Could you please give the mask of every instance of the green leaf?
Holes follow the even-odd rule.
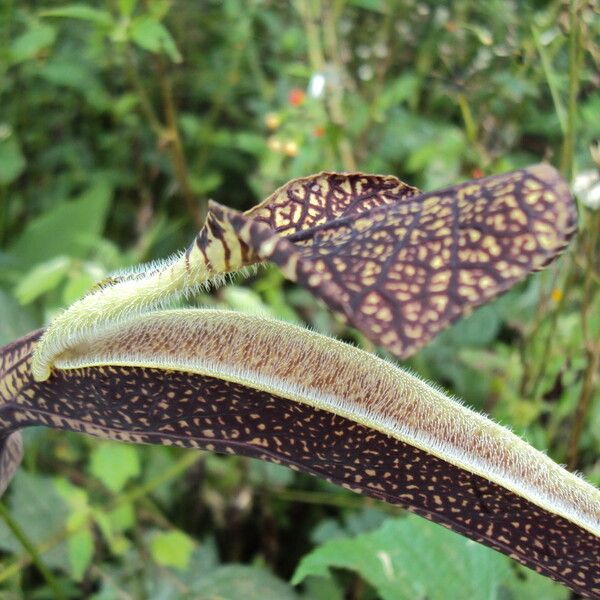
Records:
[[[119,532],[123,532],[129,530],[135,523],[135,513],[133,505],[130,503],[124,503],[112,511],[108,515],[112,531]]]
[[[73,4],[53,9],[41,11],[40,15],[46,17],[72,18],[91,22],[98,26],[109,27],[113,25],[113,21],[112,17],[108,11],[98,9],[82,4]]]
[[[98,280],[93,274],[85,270],[82,271],[71,276],[64,288],[63,293],[63,302],[65,305],[69,305],[83,296]]]
[[[567,587],[557,584],[548,578],[537,573],[531,570],[519,567],[518,570],[520,577],[513,577],[507,584],[508,593],[503,596],[507,599],[510,598],[516,600],[566,600],[571,597],[571,593]]]
[[[164,569],[157,569],[147,570],[146,583],[146,593],[145,597],[151,600],[196,600],[197,596],[194,591],[199,582],[210,575],[218,567],[218,557],[216,548],[212,539],[208,538],[200,544],[196,544],[194,549],[188,561],[187,569],[183,571],[179,569],[170,569],[166,578]],[[187,590],[186,594],[182,596],[182,589]],[[153,536],[150,535],[149,545]]]
[[[330,518],[321,520],[311,533],[311,541],[316,544],[321,544],[332,539],[346,538],[355,535],[369,532],[378,529],[386,519],[386,514],[377,508],[371,507],[366,507],[360,510],[342,514],[343,523],[334,518]]]
[[[196,195],[201,196],[209,194],[220,186],[222,182],[222,174],[212,171],[207,171],[201,176],[195,175],[190,177],[190,185],[193,191]]]
[[[123,15],[127,17],[131,17],[135,9],[138,0],[119,0],[118,2],[119,12]]]
[[[55,486],[58,492],[73,512],[78,514],[87,513],[89,509],[89,497],[87,491],[84,489],[76,486],[66,479],[60,478],[55,481]]]
[[[308,576],[303,582],[303,587],[304,593],[302,598],[308,600],[344,600],[345,597],[342,583],[327,578]]]
[[[150,546],[153,558],[157,563],[163,566],[172,567],[182,570],[187,568],[191,555],[196,545],[191,538],[181,531],[174,530],[172,531],[156,533],[152,538]]]
[[[293,481],[295,476],[294,471],[282,465],[258,460],[252,460],[248,466],[248,477],[250,482],[257,486],[273,488],[284,488],[290,485]]]
[[[90,460],[90,470],[92,474],[104,484],[107,488],[116,493],[123,489],[128,480],[139,475],[140,471],[139,455],[135,447],[118,443],[108,442],[97,445],[92,452]]]
[[[298,596],[290,586],[262,568],[240,565],[226,565],[216,569],[206,576],[201,578],[193,587],[194,595],[194,600],[250,600],[298,600]]]
[[[266,315],[273,314],[269,306],[263,302],[259,295],[251,289],[237,286],[229,286],[223,288],[221,292],[222,298],[227,306],[237,311],[241,311],[257,315]]]
[[[81,581],[91,563],[94,553],[94,538],[90,528],[86,528],[77,531],[70,536],[68,544],[68,548],[70,568],[71,575],[75,581]]]
[[[58,492],[51,478],[30,474],[23,470],[18,470],[11,484],[9,504],[12,516],[23,530],[30,541],[38,547],[49,541],[65,530],[69,513],[69,509],[66,503]],[[40,555],[46,565],[68,571],[70,565],[68,555],[67,542],[63,541]],[[23,551],[21,544],[8,529],[4,522],[0,522],[0,548],[12,553],[19,554]]]
[[[25,305],[30,303],[43,294],[55,289],[64,279],[71,265],[71,260],[65,256],[59,256],[36,266],[23,277],[15,289],[15,295],[19,302]]]
[[[503,297],[497,301],[491,304],[485,305],[479,308],[467,317],[458,321],[450,328],[443,333],[443,343],[459,347],[484,347],[489,345],[497,336],[501,326],[502,309]]]
[[[10,296],[0,289],[0,315],[3,315],[0,319],[0,346],[10,342],[31,330],[36,326],[35,321],[29,312],[25,309]]]
[[[377,97],[374,108],[382,113],[384,113],[391,107],[411,99],[418,89],[419,79],[414,73],[409,72],[404,74],[386,86],[381,94]]]
[[[85,258],[90,249],[90,242],[98,238],[103,230],[111,200],[112,190],[106,183],[100,182],[93,185],[76,200],[62,203],[40,216],[30,221],[21,235],[9,249],[8,253],[19,266],[26,269],[57,255],[65,255],[75,258]]]
[[[45,23],[36,22],[26,31],[14,39],[10,47],[10,58],[12,63],[15,64],[32,59],[37,58],[42,51],[53,45],[56,37],[56,32],[55,28]]]
[[[99,111],[111,110],[113,106],[113,101],[96,72],[94,65],[80,57],[56,56],[44,63],[38,71],[38,75],[55,86],[62,86],[75,90],[83,95],[88,103],[94,108]]]
[[[374,532],[360,535],[351,539],[333,540],[318,548],[303,558],[294,574],[292,583],[297,584],[309,575],[330,576],[329,569],[333,567],[348,569],[356,572],[374,587],[383,600],[409,600],[426,597],[430,600],[444,600],[448,598],[480,599],[497,597],[500,585],[511,578],[510,561],[502,555],[458,535],[440,526],[409,515],[409,518],[391,519]]]
[[[182,57],[171,35],[162,23],[149,17],[142,17],[134,22],[131,28],[131,38],[140,48],[156,53],[165,53],[173,62],[178,63],[182,61]]]
[[[20,144],[16,136],[8,126],[2,126],[2,131],[0,131],[0,185],[8,185],[20,176],[26,165],[26,161],[21,149]]]
[[[356,7],[374,12],[380,13],[384,14],[388,12],[389,8],[383,0],[350,0],[349,4]]]

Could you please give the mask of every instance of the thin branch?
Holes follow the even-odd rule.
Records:
[[[313,71],[324,73],[326,65],[326,61],[321,39],[319,12],[320,3],[309,0],[297,0],[296,5],[301,18],[306,36],[309,59]],[[341,69],[341,62],[337,48],[337,37],[335,29],[335,11],[325,9],[323,16],[323,33],[331,59],[337,69]],[[330,120],[343,130],[346,122],[342,104],[343,81],[340,81],[338,87],[328,90],[326,103]],[[352,147],[346,136],[342,135],[337,143],[337,148],[343,168],[348,171],[356,171],[356,161],[353,154]],[[341,79],[343,71],[339,70],[338,74]]]
[[[161,58],[157,57],[156,61],[158,77],[166,126],[162,123],[155,109],[140,77],[132,50],[128,47],[125,53],[127,75],[139,98],[141,111],[158,140],[158,145],[160,149],[166,148],[169,160],[172,166],[180,189],[188,210],[198,228],[202,226],[207,208],[207,202],[197,203],[189,182],[189,176],[183,147],[177,123],[176,111],[171,82],[165,70]]]
[[[577,129],[577,103],[581,73],[581,32],[579,0],[571,0],[569,8],[569,89],[567,109],[566,129],[563,142],[563,148],[561,158],[561,171],[567,181],[572,179],[574,171],[575,147],[575,141]]]
[[[139,98],[142,112],[146,118],[152,130],[159,139],[163,137],[164,133],[164,128],[154,109],[140,77],[131,48],[128,47],[125,52],[126,58],[126,72],[129,79]]]
[[[347,122],[343,107],[344,77],[344,69],[340,54],[337,34],[336,30],[337,18],[340,8],[336,11],[334,7],[327,5],[324,8],[324,17],[322,26],[323,30],[323,36],[328,56],[330,60],[334,65],[339,79],[339,84],[333,87],[329,96],[329,109],[331,116],[333,122],[343,130]],[[354,156],[352,145],[345,134],[338,142],[338,146],[341,157],[344,170],[349,171],[356,171],[356,160]]]
[[[541,60],[541,64],[551,95],[556,113],[562,133],[565,135],[567,128],[567,120],[563,103],[558,90],[558,82],[547,53],[540,39],[540,35],[538,29],[534,26],[531,27],[532,35],[536,48]]]
[[[208,208],[206,200],[197,202],[189,181],[189,174],[182,142],[177,122],[176,109],[171,80],[166,72],[162,58],[158,55],[155,62],[163,104],[164,115],[167,127],[163,141],[167,142],[170,151],[172,163],[180,189],[187,207],[197,226],[202,227]]]
[[[594,271],[600,224],[600,215],[596,212],[590,221],[585,248],[586,264],[581,313],[581,317],[583,336],[587,358],[587,364],[584,372],[582,388],[579,396],[569,439],[567,454],[567,464],[570,469],[575,469],[577,465],[580,439],[589,410],[592,398],[596,389],[598,380],[598,370],[600,366],[600,344],[597,331],[591,331],[590,322],[590,315],[594,308]]]

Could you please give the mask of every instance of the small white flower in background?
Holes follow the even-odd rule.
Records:
[[[368,81],[372,79],[374,75],[373,67],[367,64],[363,64],[359,66],[357,73],[359,78],[364,81]]]
[[[583,205],[592,210],[596,210],[600,208],[600,170],[596,169],[592,169],[578,173],[573,183],[573,191],[579,198],[583,204]]]
[[[315,98],[319,98],[323,93],[325,88],[326,81],[325,74],[317,72],[312,75],[308,87],[308,92],[311,97]]]

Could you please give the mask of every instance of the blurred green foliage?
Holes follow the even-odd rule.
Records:
[[[598,5],[584,0],[519,2],[459,0],[450,4],[410,0],[297,0],[288,3],[265,0],[107,0],[70,4],[57,0],[5,0],[0,7],[0,334],[2,344],[42,324],[112,271],[186,247],[201,222],[208,198],[246,210],[289,179],[320,170],[360,170],[393,174],[427,189],[548,159],[579,186],[581,233],[568,255],[549,269],[447,331],[409,362],[408,366],[516,430],[556,459],[600,482],[600,406],[596,377],[600,363],[597,187],[598,152],[588,151],[600,138],[600,22]],[[0,521],[0,595],[3,599],[86,598],[364,599],[385,598],[566,598],[565,589],[518,567],[502,556],[401,511],[274,465],[166,448],[125,446],[62,432],[33,429],[25,432],[26,457],[5,499],[11,520],[35,548],[32,555]],[[345,329],[305,291],[286,283],[277,271],[269,268],[243,283],[195,298],[198,304],[265,312],[371,348],[357,332]]]

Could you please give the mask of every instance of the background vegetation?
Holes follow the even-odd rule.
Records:
[[[424,190],[549,159],[576,187],[580,203],[581,234],[561,261],[440,336],[406,365],[524,435],[533,444],[600,484],[600,405],[596,378],[600,359],[598,243],[600,104],[600,22],[598,5],[592,1],[418,1],[350,0],[277,2],[270,0],[107,0],[67,5],[61,0],[3,0],[0,14],[0,345],[44,323],[110,271],[166,255],[187,245],[200,224],[208,198],[245,210],[290,178],[325,169],[393,173]],[[107,599],[244,598],[269,599],[568,598],[569,591],[511,563],[507,558],[396,509],[276,466],[243,459],[166,448],[120,445],[57,431],[34,429],[25,432],[25,462],[0,507],[0,597],[8,599],[81,598]],[[357,333],[346,330],[306,292],[284,282],[277,270],[266,270],[254,278],[196,299],[197,304],[267,312],[368,347]]]

